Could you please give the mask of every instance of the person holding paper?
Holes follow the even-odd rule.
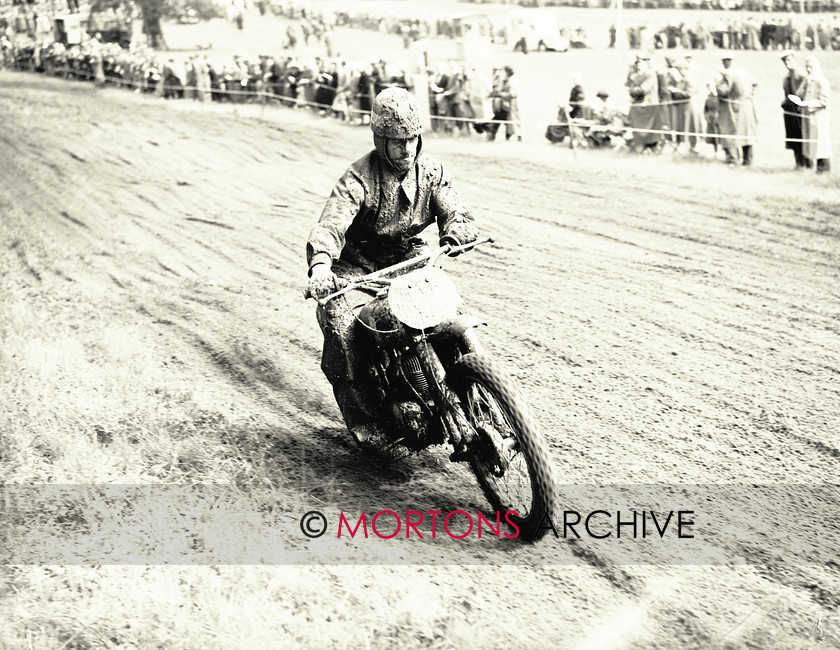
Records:
[[[814,56],[808,56],[805,60],[806,79],[799,93],[802,98],[802,108],[803,156],[808,167],[813,167],[816,163],[816,172],[821,173],[830,172],[831,143],[829,132],[829,118],[828,107],[830,99],[830,86],[826,77],[822,74],[819,62]]]

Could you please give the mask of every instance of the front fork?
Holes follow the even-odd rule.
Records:
[[[426,377],[431,378],[435,398],[440,407],[440,419],[455,450],[450,459],[457,461],[468,460],[474,451],[479,451],[498,476],[502,476],[508,467],[516,442],[514,438],[503,438],[498,427],[505,420],[494,399],[485,404],[489,411],[489,418],[485,423],[478,422],[478,430],[465,414],[465,405],[449,386],[446,380],[446,371],[434,349],[423,334],[415,338],[415,349]],[[461,352],[467,354],[484,354],[484,349],[472,327],[463,332],[458,342]],[[477,392],[466,397],[480,403],[482,398]],[[472,444],[479,437],[479,445]],[[478,391],[477,387],[473,386],[470,391]]]
[[[416,353],[425,376],[429,378],[433,397],[438,407],[439,416],[446,433],[446,437],[455,449],[454,459],[464,459],[477,434],[475,429],[465,416],[463,406],[460,399],[447,383],[447,372],[425,334],[418,334],[413,340]],[[463,333],[458,343],[464,353],[483,353],[483,348],[472,328]]]

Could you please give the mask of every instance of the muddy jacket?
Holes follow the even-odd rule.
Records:
[[[413,166],[401,181],[374,149],[350,166],[338,181],[326,203],[318,223],[311,232],[307,245],[307,261],[310,268],[320,262],[333,263],[338,260],[368,272],[385,267],[411,256],[416,249],[424,245],[419,233],[436,221],[438,225],[440,237],[451,236],[460,243],[472,241],[477,235],[472,218],[453,183],[453,178],[436,159],[424,153],[419,153]]]

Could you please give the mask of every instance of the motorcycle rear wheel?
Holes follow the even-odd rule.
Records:
[[[540,529],[546,514],[551,515],[554,504],[554,485],[547,447],[529,413],[522,397],[502,371],[487,356],[480,354],[466,354],[457,360],[448,371],[448,377],[462,404],[464,414],[472,427],[479,433],[470,449],[475,452],[469,463],[493,509],[503,514],[513,509],[518,515],[510,518],[520,530],[520,535],[527,541],[541,537],[547,529]]]

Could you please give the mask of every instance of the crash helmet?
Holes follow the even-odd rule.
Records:
[[[420,135],[423,129],[418,105],[413,95],[402,87],[389,87],[380,92],[373,101],[370,121],[372,133],[376,136],[389,139],[409,139]]]

